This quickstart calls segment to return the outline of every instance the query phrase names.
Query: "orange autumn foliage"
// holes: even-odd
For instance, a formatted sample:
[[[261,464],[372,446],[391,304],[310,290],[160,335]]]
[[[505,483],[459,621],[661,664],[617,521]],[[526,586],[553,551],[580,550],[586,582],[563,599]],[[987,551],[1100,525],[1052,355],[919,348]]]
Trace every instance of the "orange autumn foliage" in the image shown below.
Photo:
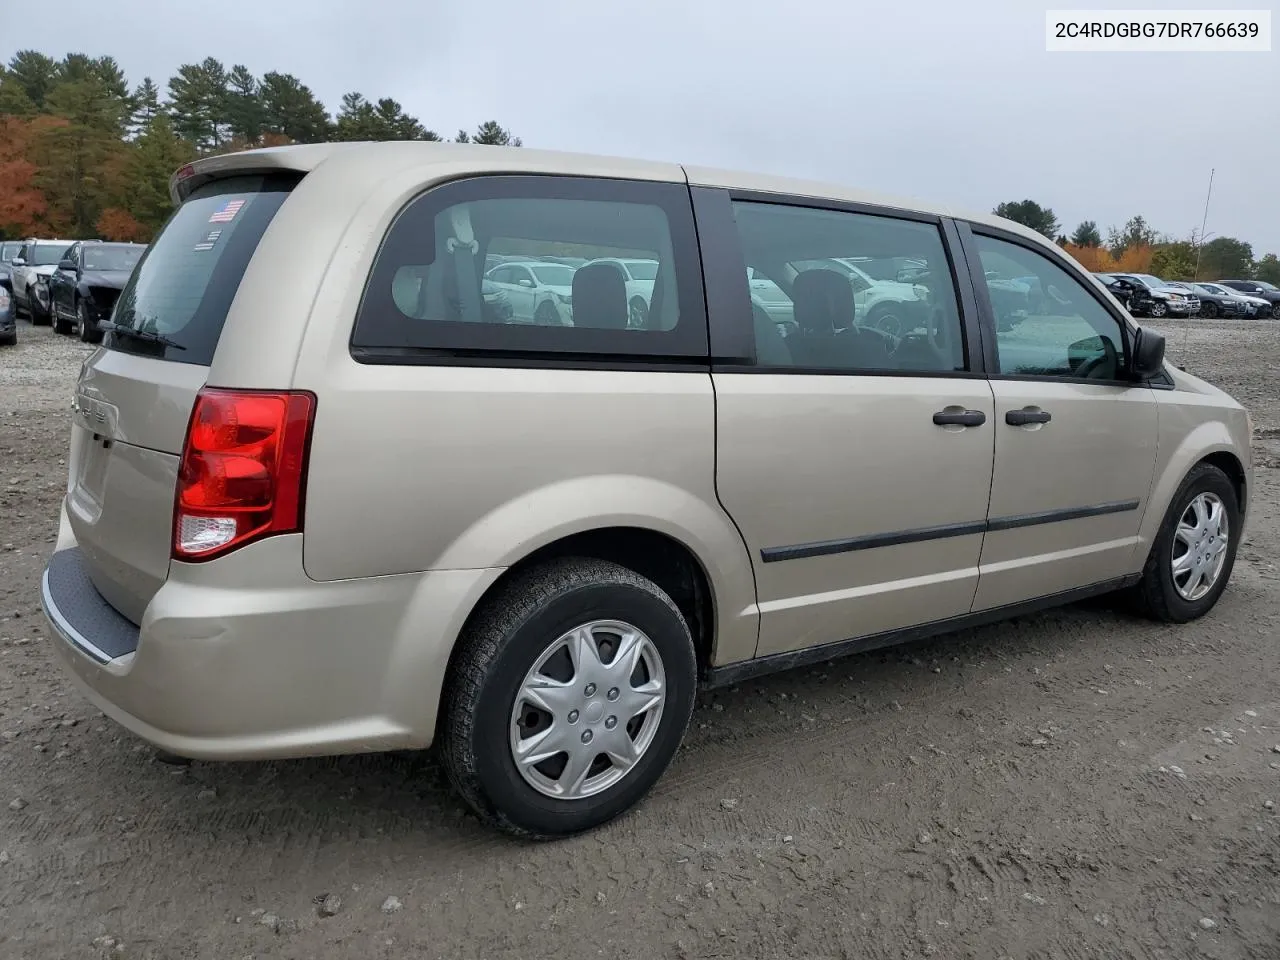
[[[127,211],[117,207],[111,207],[103,211],[95,224],[102,239],[114,241],[147,243],[150,239],[149,231]]]
[[[1152,247],[1144,245],[1128,248],[1115,258],[1106,247],[1089,247],[1066,243],[1064,250],[1080,263],[1089,272],[1149,273],[1154,251]]]
[[[33,134],[32,123],[13,116],[0,116],[0,227],[11,234],[25,236],[36,233],[48,208],[44,194],[33,184],[39,168],[25,157]]]

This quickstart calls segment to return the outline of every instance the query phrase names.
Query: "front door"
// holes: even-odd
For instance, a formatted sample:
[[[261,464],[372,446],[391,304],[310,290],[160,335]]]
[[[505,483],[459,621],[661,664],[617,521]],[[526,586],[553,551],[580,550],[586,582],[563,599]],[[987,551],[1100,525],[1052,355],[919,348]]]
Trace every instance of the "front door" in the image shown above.
[[[1083,281],[1020,238],[974,232],[972,248],[989,283],[1013,284],[1016,278],[1035,278],[1009,324],[995,333],[997,367],[991,381],[995,399],[995,462],[988,525],[974,610],[985,610],[1113,580],[1135,570],[1140,527],[1152,481],[1157,441],[1157,408],[1151,387],[1129,381],[1126,375],[1126,326]],[[980,289],[979,303],[989,297]]]
[[[754,563],[760,619],[759,656],[874,635],[968,613],[975,590],[991,480],[994,404],[989,382],[971,366],[955,285],[939,223],[884,214],[765,202],[724,200],[724,216],[735,224],[720,232],[700,226],[700,235],[739,241],[744,262],[719,272],[708,269],[708,283],[742,284],[731,295],[708,292],[713,325],[734,324],[754,341],[755,362],[718,367],[713,375],[717,407],[717,489],[722,503],[738,525]],[[928,263],[933,317],[928,330],[906,339],[889,338],[858,323],[854,289],[845,272],[821,266],[835,257],[913,256]],[[795,322],[785,340],[768,318],[753,323],[751,281],[766,279],[786,298]]]

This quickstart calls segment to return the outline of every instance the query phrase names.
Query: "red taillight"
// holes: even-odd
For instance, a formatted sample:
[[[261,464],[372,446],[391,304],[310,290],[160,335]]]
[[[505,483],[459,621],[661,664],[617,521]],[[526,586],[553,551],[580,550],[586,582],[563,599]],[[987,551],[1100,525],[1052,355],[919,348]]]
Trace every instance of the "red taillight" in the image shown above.
[[[198,394],[190,420],[180,464],[174,516],[173,558],[189,561],[209,559],[264,536],[301,530],[304,486],[309,439],[316,401],[311,393],[204,389]]]

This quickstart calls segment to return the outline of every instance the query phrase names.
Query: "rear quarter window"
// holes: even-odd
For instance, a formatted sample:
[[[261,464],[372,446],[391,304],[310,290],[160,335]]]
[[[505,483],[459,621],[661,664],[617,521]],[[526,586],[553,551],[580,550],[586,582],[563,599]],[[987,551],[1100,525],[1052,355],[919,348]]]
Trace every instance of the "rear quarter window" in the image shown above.
[[[351,339],[353,357],[362,362],[527,362],[539,360],[706,363],[708,340],[695,233],[687,188],[677,184],[530,176],[475,177],[435,187],[415,198],[398,215],[382,243],[369,277]],[[616,261],[653,263],[653,282],[630,285]]]
[[[210,365],[229,309],[245,271],[268,225],[300,178],[296,175],[240,176],[215,181],[197,188],[174,213],[142,257],[120,295],[110,321],[122,329],[109,331],[108,348],[199,365]]]

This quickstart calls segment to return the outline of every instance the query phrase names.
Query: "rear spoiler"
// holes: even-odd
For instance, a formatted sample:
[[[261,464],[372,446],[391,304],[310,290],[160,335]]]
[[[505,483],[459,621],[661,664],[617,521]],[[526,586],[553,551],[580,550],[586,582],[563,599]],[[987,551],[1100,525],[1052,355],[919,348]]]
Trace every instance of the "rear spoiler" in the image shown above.
[[[195,188],[211,181],[237,175],[287,172],[308,173],[332,154],[355,145],[350,143],[291,145],[256,149],[202,158],[185,165],[172,176],[169,183],[170,196],[175,205],[181,204]]]

